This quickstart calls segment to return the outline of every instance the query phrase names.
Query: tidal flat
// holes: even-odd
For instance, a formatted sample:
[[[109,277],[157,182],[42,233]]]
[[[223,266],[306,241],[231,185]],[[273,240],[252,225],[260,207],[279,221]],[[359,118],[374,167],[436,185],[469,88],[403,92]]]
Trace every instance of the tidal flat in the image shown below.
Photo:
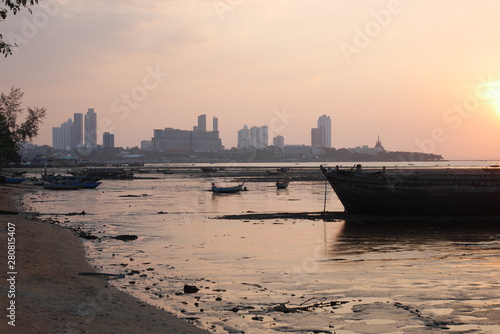
[[[114,286],[147,302],[175,314],[215,333],[475,333],[499,332],[500,302],[498,277],[500,266],[500,222],[490,221],[473,222],[379,221],[309,218],[292,215],[288,217],[224,219],[224,215],[321,212],[324,206],[325,182],[312,180],[292,181],[287,189],[279,191],[271,180],[246,181],[247,191],[236,194],[214,194],[209,191],[211,181],[230,184],[236,180],[222,175],[191,176],[184,174],[173,174],[151,179],[105,181],[99,188],[91,191],[58,192],[37,189],[25,195],[26,210],[40,212],[43,220],[93,235],[96,239],[83,239],[89,261],[99,272],[124,274],[126,278],[109,281]],[[326,195],[326,211],[342,212],[343,207],[329,186]],[[137,240],[123,241],[112,238],[121,235],[137,235]],[[198,287],[196,293],[185,293],[185,285]],[[54,215],[85,211],[86,215]]]

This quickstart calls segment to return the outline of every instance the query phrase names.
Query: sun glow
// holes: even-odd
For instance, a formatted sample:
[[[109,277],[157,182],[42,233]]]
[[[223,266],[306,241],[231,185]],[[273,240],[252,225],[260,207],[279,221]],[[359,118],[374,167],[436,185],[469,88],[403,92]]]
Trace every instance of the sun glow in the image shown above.
[[[500,117],[500,82],[492,82],[490,83],[485,83],[480,86],[476,90],[476,95],[483,103],[492,107]]]

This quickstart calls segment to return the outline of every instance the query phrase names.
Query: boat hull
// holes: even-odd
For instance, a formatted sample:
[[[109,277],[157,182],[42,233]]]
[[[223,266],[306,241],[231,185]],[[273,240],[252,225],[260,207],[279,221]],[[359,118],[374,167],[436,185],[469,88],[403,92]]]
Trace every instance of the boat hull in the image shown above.
[[[369,173],[358,170],[341,170],[335,169],[327,170],[321,166],[322,171],[343,205],[348,214],[407,215],[446,215],[450,216],[477,215],[500,215],[500,175],[481,172],[455,174],[454,172],[406,171],[402,173],[381,172]]]
[[[276,185],[277,189],[286,189],[288,187],[289,183],[287,182],[276,182]]]
[[[84,186],[80,183],[53,183],[47,182],[43,184],[44,189],[53,190],[77,190],[82,188]]]
[[[216,183],[212,183],[212,187],[211,189],[213,193],[236,193],[240,192],[244,190],[243,185],[244,184],[240,184],[236,186],[228,187],[219,187],[214,184]]]

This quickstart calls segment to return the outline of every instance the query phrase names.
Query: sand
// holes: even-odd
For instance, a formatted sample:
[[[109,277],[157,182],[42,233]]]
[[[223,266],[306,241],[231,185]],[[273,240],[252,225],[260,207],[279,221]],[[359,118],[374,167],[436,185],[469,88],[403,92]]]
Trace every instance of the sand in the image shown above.
[[[2,279],[0,285],[0,333],[177,333],[210,333],[157,308],[156,308],[120,291],[108,284],[107,280],[101,277],[81,276],[79,272],[96,272],[85,259],[85,252],[82,242],[72,231],[40,221],[31,215],[7,215],[1,214],[0,220],[0,268]],[[24,190],[18,187],[0,184],[0,210],[16,211],[20,209],[20,197]],[[7,265],[8,223],[15,224],[15,275],[8,275],[9,269]],[[15,322],[7,316],[10,312],[7,308],[13,300],[15,304]],[[6,281],[11,276],[15,277],[15,291],[11,290],[13,281]],[[16,297],[9,296],[14,291]]]

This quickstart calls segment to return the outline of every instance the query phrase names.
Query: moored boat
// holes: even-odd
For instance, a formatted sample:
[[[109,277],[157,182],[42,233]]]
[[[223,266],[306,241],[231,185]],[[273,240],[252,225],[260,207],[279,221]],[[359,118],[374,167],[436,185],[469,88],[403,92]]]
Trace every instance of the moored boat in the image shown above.
[[[201,167],[201,170],[204,172],[216,172],[220,169],[216,167]]]
[[[101,183],[102,185],[102,182],[82,182],[82,188],[85,189],[93,189],[97,188]]]
[[[362,169],[360,164],[350,169],[342,169],[338,167],[330,169],[320,166],[321,170],[339,198],[348,214],[413,215],[500,215],[500,174],[486,172],[479,168],[426,168],[367,170]]]
[[[288,187],[289,183],[289,181],[283,181],[278,180],[276,183],[277,190],[278,189],[286,189]]]
[[[212,183],[212,189],[211,187],[212,192],[217,193],[236,193],[244,190],[243,185],[245,184],[243,183],[239,184],[235,186],[227,187],[221,187],[217,186],[213,181]]]
[[[23,177],[19,178],[6,176],[5,177],[4,183],[11,184],[19,184],[28,179]]]
[[[133,173],[128,169],[123,168],[107,167],[88,167],[90,168],[85,168],[77,170],[71,171],[72,174],[76,176],[80,176],[80,177],[84,175],[88,177],[92,177],[106,179],[133,179]]]
[[[77,182],[44,182],[43,187],[45,188],[43,189],[54,190],[77,190],[83,188],[83,183]]]

